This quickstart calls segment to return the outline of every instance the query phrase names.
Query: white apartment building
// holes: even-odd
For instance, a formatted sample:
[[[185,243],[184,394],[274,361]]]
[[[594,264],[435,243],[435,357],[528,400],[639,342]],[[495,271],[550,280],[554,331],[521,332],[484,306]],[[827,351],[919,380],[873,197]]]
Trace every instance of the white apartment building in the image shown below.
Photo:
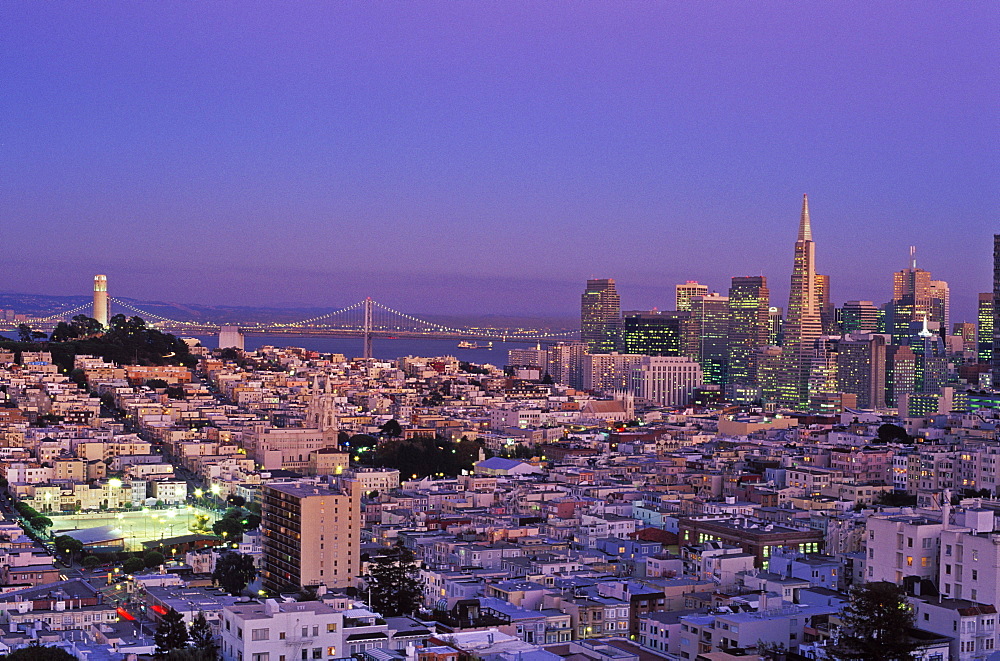
[[[933,520],[923,516],[905,515],[873,516],[868,519],[863,542],[865,546],[865,581],[870,582],[886,581],[898,584],[907,576],[917,576],[934,580],[939,576],[938,558],[942,524],[940,520]]]
[[[988,510],[970,509],[957,513],[956,518],[962,527],[951,527],[941,532],[940,548],[941,552],[938,584],[943,596],[956,599],[967,599],[978,603],[997,605],[1000,601],[1000,534],[995,533],[994,513]]]
[[[631,388],[634,396],[667,406],[683,406],[687,405],[694,390],[704,384],[701,365],[693,360],[683,357],[657,357],[643,356],[639,365],[631,374]]]
[[[994,606],[960,599],[929,599],[925,601],[914,599],[915,627],[952,638],[949,659],[953,661],[983,661],[991,657],[998,649],[997,610]]]

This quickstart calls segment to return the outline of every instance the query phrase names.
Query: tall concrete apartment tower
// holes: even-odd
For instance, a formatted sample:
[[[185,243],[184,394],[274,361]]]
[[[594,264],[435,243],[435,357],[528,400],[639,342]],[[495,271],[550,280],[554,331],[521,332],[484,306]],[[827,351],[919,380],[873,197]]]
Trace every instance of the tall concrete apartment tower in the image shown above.
[[[109,314],[109,303],[107,287],[107,275],[95,275],[94,280],[93,309],[93,318],[97,320],[104,328],[108,328]]]
[[[810,400],[809,384],[811,367],[815,356],[816,340],[822,335],[822,323],[818,297],[815,264],[815,245],[812,239],[808,200],[804,194],[797,239],[794,250],[794,260],[790,286],[789,301],[783,326],[783,351],[785,367],[779,386],[781,404],[797,408],[807,408]]]
[[[765,276],[750,276],[748,277],[733,277],[729,293],[729,383],[749,385],[756,382],[754,357],[756,352],[769,343],[769,292]]]
[[[992,383],[994,388],[1000,388],[1000,234],[994,234],[994,266],[993,289],[993,346],[991,362],[992,364]]]
[[[978,322],[977,327],[978,349],[977,359],[979,363],[992,364],[993,346],[994,310],[994,296],[992,292],[978,294]]]
[[[360,569],[360,484],[354,480],[340,479],[335,482],[324,482],[317,479],[286,483],[262,485],[262,539],[263,553],[262,572],[263,586],[270,594],[324,584],[331,588],[352,587]]]
[[[581,298],[581,339],[587,346],[590,353],[609,353],[617,350],[620,339],[621,322],[620,299],[613,279],[590,279]]]

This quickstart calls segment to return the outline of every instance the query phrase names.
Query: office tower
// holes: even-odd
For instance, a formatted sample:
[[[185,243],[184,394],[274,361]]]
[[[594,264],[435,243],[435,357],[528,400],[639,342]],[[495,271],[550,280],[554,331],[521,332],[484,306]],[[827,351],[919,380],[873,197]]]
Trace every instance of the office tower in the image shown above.
[[[950,326],[950,292],[947,282],[938,280],[931,280],[929,290],[930,298],[930,304],[929,321],[940,323],[941,334],[944,335]]]
[[[683,284],[679,284],[675,286],[675,311],[685,311],[690,310],[690,299],[694,296],[703,296],[708,294],[708,285],[699,284],[697,281],[688,281]]]
[[[994,293],[980,293],[978,299],[978,327],[977,331],[978,343],[978,362],[991,365],[993,351]]]
[[[817,274],[815,277],[816,287],[816,297],[820,315],[822,331],[823,335],[834,335],[838,334],[836,319],[836,311],[832,301],[830,290],[830,277],[827,275],[821,275]]]
[[[632,374],[632,392],[638,397],[666,406],[687,406],[694,390],[703,384],[701,366],[696,362],[686,357],[650,357],[644,356]]]
[[[784,367],[784,363],[781,347],[772,345],[762,348],[755,353],[754,358],[758,385],[763,402],[776,402],[780,396],[780,388]]]
[[[976,324],[969,322],[955,322],[952,327],[952,335],[962,339],[962,352],[975,354],[977,350],[977,345]]]
[[[882,335],[862,333],[852,333],[842,338],[837,344],[837,391],[856,395],[858,407],[868,409],[885,408],[886,336]]]
[[[612,353],[610,354],[587,354],[583,356],[583,390],[607,393],[628,389],[630,385],[631,373],[640,363],[642,355]]]
[[[272,594],[323,584],[332,588],[353,587],[355,578],[360,570],[360,485],[355,481],[342,478],[336,481],[304,480],[287,483],[262,485],[262,544],[263,548],[262,577],[264,589]]]
[[[583,358],[587,351],[587,345],[581,342],[560,342],[549,347],[547,351],[547,372],[555,383],[567,385],[573,388],[582,388],[582,372]]]
[[[993,346],[991,362],[992,366],[992,383],[994,388],[1000,388],[1000,234],[994,234],[994,267],[993,290]]]
[[[109,303],[107,287],[107,279],[106,275],[95,275],[94,280],[93,307],[93,318],[97,320],[104,328],[108,328],[109,314]]]
[[[915,389],[917,393],[938,394],[941,388],[946,387],[948,380],[948,360],[943,339],[939,334],[931,332],[927,326],[928,321],[924,321],[922,330],[915,335],[910,337],[907,342],[916,356],[915,371]]]
[[[911,323],[920,322],[926,317],[931,320],[932,309],[931,302],[931,273],[916,267],[915,247],[910,246],[911,263],[909,267],[895,273],[893,277],[893,300],[886,306],[887,322],[887,331],[895,337],[904,337],[911,334]]]
[[[878,333],[878,323],[879,311],[872,301],[847,301],[841,311],[841,319],[840,328],[841,334],[858,333]]]
[[[906,399],[916,391],[916,356],[910,346],[888,346],[886,350],[886,406],[897,408],[905,405]]]
[[[623,313],[622,331],[623,353],[654,356],[681,356],[681,326],[683,313],[653,311],[627,311]]]
[[[691,334],[697,341],[696,355],[694,357],[702,367],[705,383],[720,385],[725,385],[728,381],[729,337],[729,298],[714,293],[707,295],[690,297],[690,322],[692,326]]]
[[[769,319],[768,326],[768,344],[771,346],[781,346],[783,339],[783,308],[771,306],[768,312]]]
[[[587,281],[586,290],[581,298],[581,340],[586,343],[591,353],[609,353],[617,350],[620,337],[621,318],[620,313],[620,299],[613,279],[592,279]]]
[[[811,369],[815,353],[815,343],[822,333],[822,324],[816,291],[815,254],[815,245],[812,238],[807,196],[804,195],[799,227],[794,250],[793,270],[791,275],[789,299],[784,326],[783,353],[785,360],[785,369],[782,377],[780,402],[788,406],[799,408],[807,407],[810,401],[809,382]]]
[[[547,350],[538,348],[532,349],[512,349],[508,351],[508,358],[507,365],[513,367],[535,367],[541,369],[544,374],[547,364]]]
[[[753,357],[758,349],[768,344],[769,316],[769,292],[765,276],[750,276],[748,277],[733,277],[729,293],[729,333],[728,382],[745,385],[757,382]]]

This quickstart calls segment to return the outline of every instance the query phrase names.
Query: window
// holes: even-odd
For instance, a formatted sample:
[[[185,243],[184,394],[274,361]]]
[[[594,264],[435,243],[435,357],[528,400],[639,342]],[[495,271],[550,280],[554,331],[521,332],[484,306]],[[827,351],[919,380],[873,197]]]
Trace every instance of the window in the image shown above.
[[[252,654],[252,661],[269,661],[269,652],[264,652],[262,653],[256,653]]]
[[[256,641],[269,640],[269,628],[264,628],[262,629],[253,629],[251,633],[251,640]]]
[[[321,659],[323,655],[323,653],[322,655],[323,649],[321,648],[314,648],[312,651],[312,659]]]
[[[286,638],[286,632],[282,631],[280,632],[279,633],[279,639],[281,640],[285,640]]]
[[[906,564],[909,568],[913,566],[913,557],[911,556],[907,556],[906,559]]]
[[[337,624],[335,623],[328,623],[327,626],[327,632],[336,632],[337,630]]]
[[[974,569],[972,571],[972,580],[978,580],[978,571]]]

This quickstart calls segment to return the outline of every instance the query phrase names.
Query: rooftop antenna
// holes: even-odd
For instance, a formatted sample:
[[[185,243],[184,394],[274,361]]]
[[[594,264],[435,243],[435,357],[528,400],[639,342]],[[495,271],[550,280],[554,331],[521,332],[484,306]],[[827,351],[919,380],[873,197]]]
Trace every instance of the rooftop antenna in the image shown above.
[[[916,246],[910,246],[909,249],[911,266],[912,270],[917,268],[916,259]]]

